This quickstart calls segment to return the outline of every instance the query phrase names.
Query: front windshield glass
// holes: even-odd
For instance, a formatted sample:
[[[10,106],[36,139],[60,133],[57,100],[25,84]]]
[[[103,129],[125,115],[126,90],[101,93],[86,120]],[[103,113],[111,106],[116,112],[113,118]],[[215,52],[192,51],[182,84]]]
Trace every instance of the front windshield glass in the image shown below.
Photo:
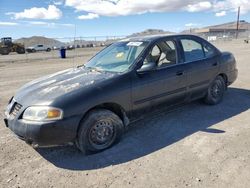
[[[126,41],[128,42],[121,42],[115,43],[106,48],[91,59],[86,65],[86,67],[95,69],[103,71],[118,72],[123,72],[127,70],[133,63],[140,54],[145,48],[148,43],[149,42],[130,42]]]

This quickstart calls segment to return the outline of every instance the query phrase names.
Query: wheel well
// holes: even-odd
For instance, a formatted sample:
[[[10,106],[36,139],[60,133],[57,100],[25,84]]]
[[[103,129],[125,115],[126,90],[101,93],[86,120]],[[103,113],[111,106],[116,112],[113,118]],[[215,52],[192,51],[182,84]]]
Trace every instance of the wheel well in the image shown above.
[[[101,108],[106,109],[111,111],[120,117],[123,122],[124,122],[124,115],[126,116],[125,112],[120,105],[113,103],[104,103],[100,105],[99,105],[93,108],[95,109],[99,109]]]
[[[129,124],[129,120],[124,109],[119,105],[115,103],[105,103],[98,105],[88,110],[83,116],[81,120],[81,121],[92,111],[98,109],[106,109],[111,111],[117,115],[122,121],[125,127]],[[80,126],[79,125],[77,132],[78,132]]]
[[[226,74],[222,73],[218,75],[221,76],[224,80],[227,86],[228,82],[228,78]]]

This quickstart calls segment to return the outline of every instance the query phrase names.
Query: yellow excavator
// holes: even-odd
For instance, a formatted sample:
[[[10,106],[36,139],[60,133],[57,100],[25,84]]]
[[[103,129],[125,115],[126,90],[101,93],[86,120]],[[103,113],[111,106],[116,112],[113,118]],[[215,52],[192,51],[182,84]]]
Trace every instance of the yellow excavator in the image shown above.
[[[12,38],[10,37],[4,37],[6,38],[1,38],[0,47],[0,54],[3,55],[7,55],[11,52],[15,52],[19,54],[23,54],[25,53],[25,49],[24,45],[23,45],[19,43],[14,43],[12,42]]]

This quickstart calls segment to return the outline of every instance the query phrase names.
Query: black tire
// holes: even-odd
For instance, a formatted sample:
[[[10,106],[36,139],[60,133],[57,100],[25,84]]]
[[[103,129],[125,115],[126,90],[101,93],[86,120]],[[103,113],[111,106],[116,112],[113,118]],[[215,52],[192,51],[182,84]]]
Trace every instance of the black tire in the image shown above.
[[[205,99],[204,97],[204,101],[206,104],[213,105],[219,104],[222,100],[224,95],[224,93],[226,89],[226,85],[225,81],[222,76],[217,76],[216,78],[209,87]]]
[[[10,52],[11,51],[7,48],[5,47],[0,49],[0,53],[3,55],[8,55]]]
[[[45,51],[50,52],[51,50],[51,48],[47,48],[47,50]]]
[[[24,54],[25,53],[25,49],[26,48],[18,47],[16,51],[18,54]]]
[[[31,50],[32,54],[33,53],[37,51],[34,49]]]
[[[86,153],[93,152],[98,152],[106,149],[110,147],[114,144],[119,141],[122,135],[124,130],[124,126],[122,121],[117,115],[110,111],[105,109],[98,109],[90,112],[82,121],[80,125],[80,128],[78,132],[76,143],[77,148],[82,152],[86,154]]]

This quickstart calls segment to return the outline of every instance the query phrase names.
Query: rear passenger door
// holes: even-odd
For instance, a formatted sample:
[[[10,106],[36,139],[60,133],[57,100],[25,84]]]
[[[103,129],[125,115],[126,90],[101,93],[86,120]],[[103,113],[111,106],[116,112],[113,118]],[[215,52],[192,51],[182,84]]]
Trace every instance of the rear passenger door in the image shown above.
[[[186,37],[180,39],[180,43],[182,47],[183,51],[183,58],[184,64],[186,64],[187,79],[188,87],[188,96],[189,96],[191,100],[198,98],[204,95],[209,85],[213,80],[215,78],[219,71],[218,61],[218,57],[215,48],[207,42],[195,37]]]

